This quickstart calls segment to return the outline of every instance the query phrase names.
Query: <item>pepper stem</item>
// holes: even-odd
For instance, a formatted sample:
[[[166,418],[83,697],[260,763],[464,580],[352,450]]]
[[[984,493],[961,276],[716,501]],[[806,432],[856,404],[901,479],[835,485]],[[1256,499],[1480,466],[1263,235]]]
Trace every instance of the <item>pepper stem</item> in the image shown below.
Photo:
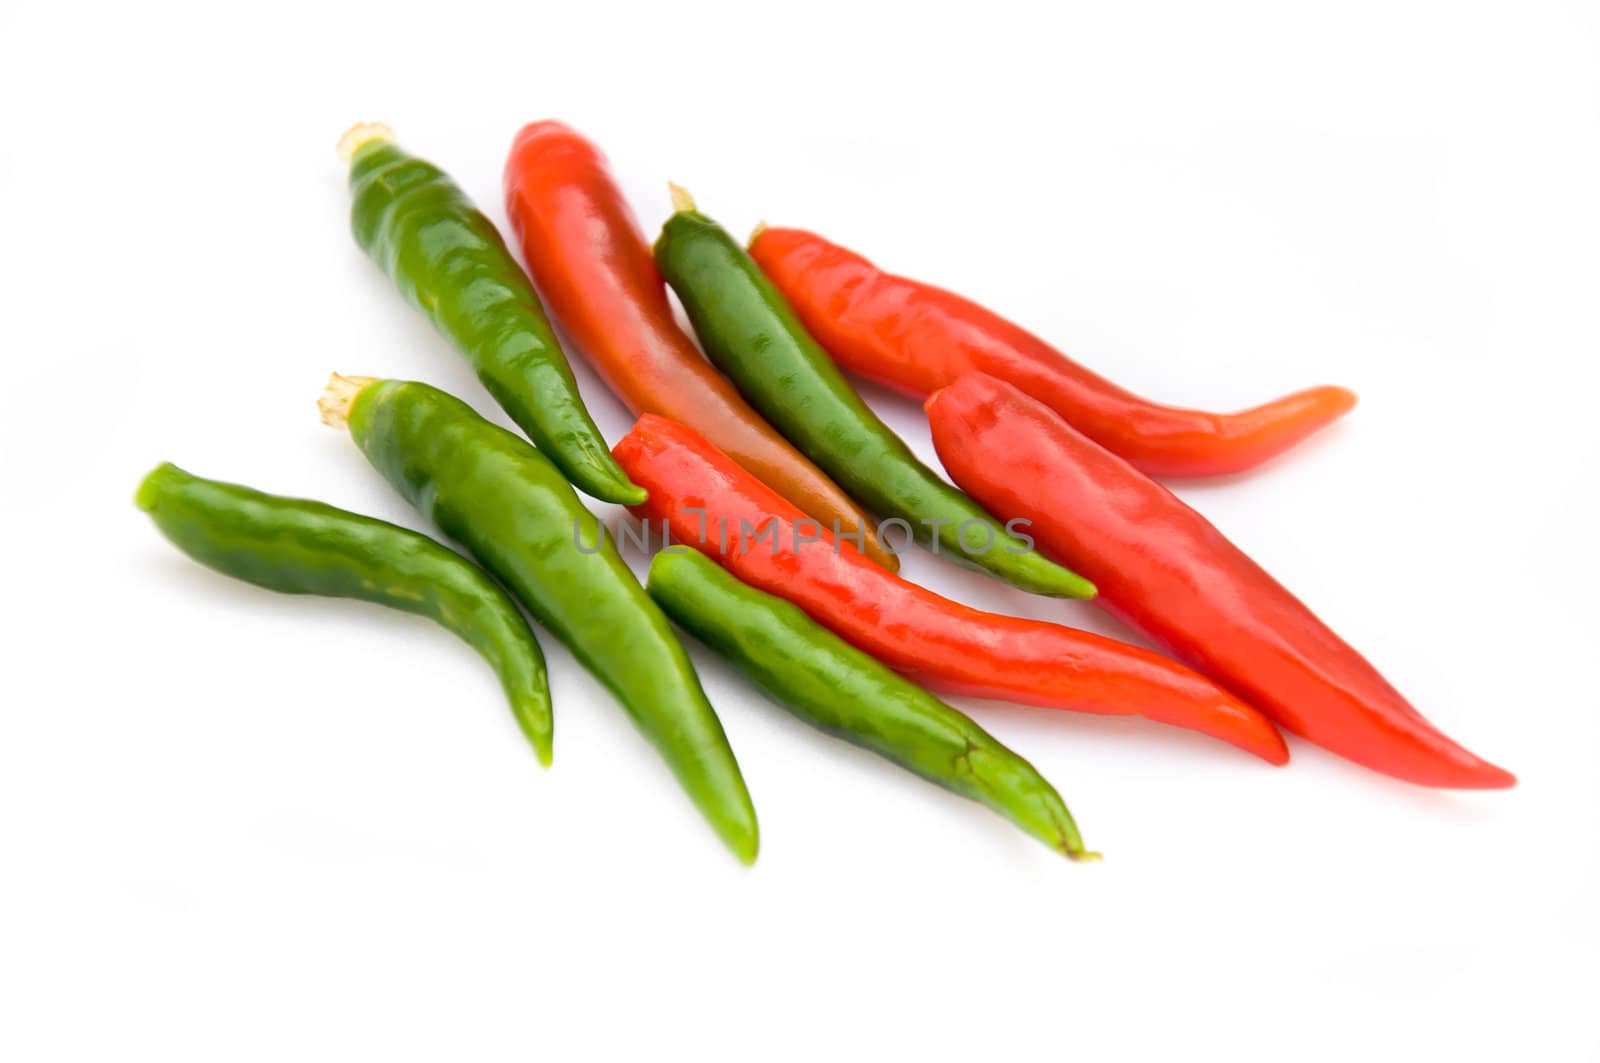
[[[317,404],[323,423],[337,429],[342,429],[347,425],[350,409],[357,395],[377,378],[362,376],[344,376],[334,371],[330,376],[324,391]]]
[[[763,220],[758,222],[751,232],[747,240],[746,247],[748,248],[753,245],[762,234],[766,231],[768,227],[766,222]]]
[[[395,138],[392,129],[383,123],[367,122],[358,122],[343,133],[338,141],[336,149],[341,160],[348,164],[358,149],[365,144],[373,140],[391,141]]]
[[[687,189],[670,181],[668,183],[671,200],[675,211],[680,213],[696,211],[697,207],[694,199]]]

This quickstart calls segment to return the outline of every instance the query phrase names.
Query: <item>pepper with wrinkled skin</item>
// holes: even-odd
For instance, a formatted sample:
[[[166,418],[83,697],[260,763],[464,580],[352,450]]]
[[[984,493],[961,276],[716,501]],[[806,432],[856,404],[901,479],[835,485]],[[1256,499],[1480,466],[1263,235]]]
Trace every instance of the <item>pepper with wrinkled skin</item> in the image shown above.
[[[544,658],[531,629],[511,598],[478,567],[430,538],[396,525],[314,501],[270,495],[247,487],[200,478],[166,462],[146,475],[135,498],[165,537],[191,558],[221,573],[278,592],[365,600],[432,619],[470,644],[496,671],[518,722],[545,766],[551,761],[552,713]]]
[[[1189,477],[1222,475],[1247,470],[1283,452],[1353,409],[1357,397],[1345,388],[1327,386],[1307,389],[1241,412],[1219,413],[1161,405],[1136,395],[1099,376],[1015,324],[955,293],[882,271],[861,256],[802,229],[761,228],[752,239],[749,252],[790,303],[813,336],[845,369],[920,399],[967,372],[980,371],[1009,382],[1052,407],[1075,428],[1152,476]]]
[[[953,478],[1001,513],[1028,518],[1041,548],[1092,573],[1103,591],[1102,605],[1296,734],[1368,768],[1418,784],[1443,788],[1486,789],[1513,786],[1514,776],[1464,750],[1429,723],[1362,657],[1198,513],[1124,461],[1075,430],[1044,404],[1000,380],[974,373],[931,395],[927,405],[936,446]]]
[[[881,517],[903,520],[916,540],[944,556],[990,573],[1015,586],[1038,594],[1076,598],[1093,597],[1092,583],[1038,555],[973,501],[929,469],[867,406],[826,353],[809,336],[783,298],[748,255],[718,224],[697,211],[685,192],[674,189],[677,212],[667,221],[654,249],[658,268],[680,299],[707,355],[770,422],[855,498]]]
[[[824,526],[860,536],[859,549],[891,571],[898,570],[898,558],[880,543],[868,517],[842,490],[767,423],[705,359],[677,323],[648,244],[598,148],[564,124],[548,120],[528,124],[515,138],[504,173],[507,214],[523,249],[528,269],[553,318],[634,414],[656,413],[695,427],[713,443]]]
[[[705,696],[688,656],[664,615],[640,586],[600,524],[581,503],[564,477],[541,453],[514,434],[486,421],[462,401],[427,385],[412,382],[335,377],[321,403],[324,420],[335,426],[347,421],[350,435],[371,463],[409,501],[499,579],[617,699],[665,759],[689,795],[729,848],[746,864],[754,860],[758,845],[757,822],[745,784],[718,718]]]
[[[635,504],[643,495],[612,462],[606,442],[587,411],[570,368],[535,291],[494,226],[443,170],[398,148],[386,126],[357,125],[341,139],[340,150],[349,157],[352,231],[359,246],[386,272],[409,303],[421,310],[467,359],[490,394],[570,482],[589,495],[608,502]]]
[[[752,586],[793,602],[820,624],[912,680],[932,690],[1096,714],[1137,715],[1218,737],[1278,765],[1289,759],[1284,740],[1266,717],[1201,675],[1161,655],[1094,634],[1054,624],[981,611],[953,601],[880,568],[853,551],[840,550],[829,536],[802,535],[803,514],[684,425],[646,414],[613,450],[621,463],[651,495],[634,513],[666,524],[675,540],[700,550]]]
[[[961,713],[826,630],[789,602],[746,585],[695,550],[676,547],[658,553],[650,566],[647,591],[676,623],[736,665],[763,693],[812,726],[875,752],[946,789],[985,804],[1052,848],[1077,861],[1099,857],[1086,850],[1074,821],[1055,789],[1027,762]]]

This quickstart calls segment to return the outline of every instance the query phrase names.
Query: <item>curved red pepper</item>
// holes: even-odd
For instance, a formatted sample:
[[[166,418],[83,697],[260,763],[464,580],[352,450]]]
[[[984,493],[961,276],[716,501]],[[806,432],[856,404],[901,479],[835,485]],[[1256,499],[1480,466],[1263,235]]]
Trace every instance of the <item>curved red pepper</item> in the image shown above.
[[[953,480],[1000,517],[1029,519],[1029,532],[1045,552],[1095,580],[1102,604],[1178,657],[1267,713],[1287,729],[1370,769],[1423,785],[1446,788],[1500,788],[1514,785],[1515,776],[1478,758],[1440,733],[1395,691],[1374,668],[1211,524],[1167,490],[1078,432],[1043,404],[1000,380],[974,373],[935,393],[926,403],[937,451]]]
[[[1009,382],[1045,402],[1081,432],[1153,476],[1190,477],[1224,474],[1249,469],[1284,451],[1349,411],[1357,403],[1354,393],[1340,387],[1314,387],[1241,412],[1224,414],[1159,405],[1126,391],[1075,362],[1034,335],[969,300],[933,286],[883,272],[861,256],[802,230],[767,228],[755,236],[748,251],[796,310],[808,331],[845,369],[920,398],[971,371],[983,372]]]
[[[675,540],[695,547],[753,586],[787,599],[847,641],[930,689],[1091,713],[1144,716],[1221,738],[1277,764],[1287,762],[1285,741],[1266,718],[1203,677],[1158,654],[1065,626],[984,612],[946,599],[880,568],[853,551],[843,551],[799,511],[686,426],[646,414],[613,449],[614,456],[650,499],[633,511],[653,523],[665,520]]]
[[[899,561],[882,547],[866,514],[830,479],[772,428],[707,361],[676,323],[650,249],[597,147],[559,121],[540,121],[525,126],[514,140],[504,174],[507,212],[536,285],[551,313],[612,389],[634,413],[653,412],[696,425],[730,455],[817,520],[862,535],[855,543],[878,563],[894,571]]]

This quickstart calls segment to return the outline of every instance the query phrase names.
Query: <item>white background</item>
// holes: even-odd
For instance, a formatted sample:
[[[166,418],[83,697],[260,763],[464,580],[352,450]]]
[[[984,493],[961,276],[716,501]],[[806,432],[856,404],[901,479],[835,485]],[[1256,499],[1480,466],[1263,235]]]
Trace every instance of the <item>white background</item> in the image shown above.
[[[1596,1059],[1598,967],[1595,405],[1600,351],[1600,18],[1592,4],[992,4],[886,9],[856,4],[398,6],[81,5],[10,0],[0,9],[5,615],[0,726],[0,1057],[15,1060],[814,1058],[823,1053],[1003,1058]],[[521,123],[550,115],[572,122],[606,149],[649,232],[666,217],[668,177],[739,234],[759,220],[813,227],[897,270],[979,297],[1126,385],[1163,400],[1230,409],[1321,381],[1353,386],[1363,403],[1341,426],[1257,474],[1180,490],[1372,659],[1444,730],[1522,777],[1511,793],[1442,795],[1383,780],[1295,741],[1293,765],[1276,771],[1217,742],[1153,725],[969,702],[973,714],[1056,781],[1104,865],[1071,866],[991,815],[792,721],[695,647],[760,811],[765,846],[753,871],[729,859],[617,708],[547,635],[558,713],[555,768],[541,773],[480,660],[430,624],[365,605],[278,597],[201,570],[169,547],[130,502],[138,478],[157,461],[422,526],[342,435],[319,426],[313,403],[329,370],[427,379],[499,416],[463,364],[352,244],[335,138],[352,121],[378,118],[455,175],[498,221],[503,153]],[[1035,600],[918,555],[907,574],[970,603],[1114,631],[1091,607]],[[917,404],[868,389],[876,408],[932,459]],[[630,419],[580,362],[584,394],[612,440]]]

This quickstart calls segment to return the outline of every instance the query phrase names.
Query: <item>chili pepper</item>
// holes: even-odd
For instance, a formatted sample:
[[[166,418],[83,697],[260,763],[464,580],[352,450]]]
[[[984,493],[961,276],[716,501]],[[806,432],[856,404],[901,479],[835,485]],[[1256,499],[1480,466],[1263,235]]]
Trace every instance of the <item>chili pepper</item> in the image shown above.
[[[355,241],[389,276],[407,300],[423,312],[464,355],[487,390],[534,443],[582,491],[606,502],[637,503],[643,495],[612,462],[604,439],[588,413],[570,369],[533,288],[491,222],[441,169],[398,148],[386,126],[363,124],[350,129],[340,141],[340,150],[350,163],[351,217]]]
[[[542,121],[527,125],[516,137],[505,170],[506,209],[537,288],[563,330],[634,413],[654,412],[694,426],[727,454],[825,526],[860,535],[859,549],[893,572],[899,560],[879,542],[868,518],[846,494],[759,416],[704,358],[676,323],[648,245],[597,147],[560,122]]]
[[[1083,433],[1152,476],[1195,477],[1243,471],[1276,456],[1348,412],[1357,403],[1354,393],[1336,386],[1307,389],[1244,411],[1224,414],[1161,405],[1132,394],[1082,366],[1017,325],[952,292],[881,271],[863,257],[807,231],[763,227],[753,236],[749,251],[824,348],[847,370],[920,398],[969,371],[980,371],[1010,382],[1050,406]]]
[[[666,223],[654,250],[657,263],[668,284],[676,291],[708,356],[773,424],[852,495],[880,517],[899,520],[919,542],[962,563],[988,571],[1008,583],[1036,593],[1077,598],[1094,596],[1091,583],[1041,557],[970,499],[930,470],[866,405],[822,349],[811,339],[782,297],[744,251],[719,225],[696,211],[686,192],[674,187],[675,213]]]
[[[937,449],[954,479],[1001,512],[1028,518],[1041,547],[1095,575],[1105,607],[1296,734],[1369,768],[1422,785],[1455,788],[1496,788],[1514,785],[1514,776],[1472,755],[1437,731],[1356,652],[1198,513],[1124,461],[1078,432],[1043,404],[1002,381],[974,373],[933,394],[927,405]]]
[[[758,844],[755,814],[739,769],[716,714],[705,697],[690,660],[661,611],[645,593],[598,522],[581,504],[569,484],[541,453],[510,432],[488,422],[460,400],[422,383],[342,377],[335,373],[320,404],[325,422],[344,425],[367,458],[403,496],[450,537],[461,543],[527,607],[619,701],[641,731],[654,744],[701,811],[731,850],[746,863],[754,861]]]
[[[164,536],[191,558],[222,573],[274,591],[364,600],[430,618],[465,640],[495,668],[518,722],[545,766],[551,761],[552,713],[544,659],[533,633],[515,603],[480,568],[430,538],[398,526],[318,502],[270,495],[247,487],[200,478],[166,462],[148,474],[139,487],[135,503],[150,516]]]
[[[919,684],[934,690],[1098,714],[1139,715],[1216,736],[1277,764],[1287,761],[1287,747],[1269,720],[1209,680],[1156,653],[1060,625],[985,612],[954,602],[871,564],[853,551],[840,551],[829,536],[802,533],[803,514],[688,428],[655,415],[644,415],[612,451],[630,475],[650,492],[648,501],[633,511],[649,520],[662,521],[677,541],[693,546],[754,587],[793,602],[824,627]]]
[[[1086,851],[1075,823],[1055,789],[1027,762],[968,718],[813,622],[796,605],[748,586],[694,550],[674,547],[655,555],[649,571],[647,590],[671,619],[732,662],[769,697],[812,726],[873,751],[947,789],[987,805],[1051,847],[1076,860],[1097,859],[1099,854]]]

